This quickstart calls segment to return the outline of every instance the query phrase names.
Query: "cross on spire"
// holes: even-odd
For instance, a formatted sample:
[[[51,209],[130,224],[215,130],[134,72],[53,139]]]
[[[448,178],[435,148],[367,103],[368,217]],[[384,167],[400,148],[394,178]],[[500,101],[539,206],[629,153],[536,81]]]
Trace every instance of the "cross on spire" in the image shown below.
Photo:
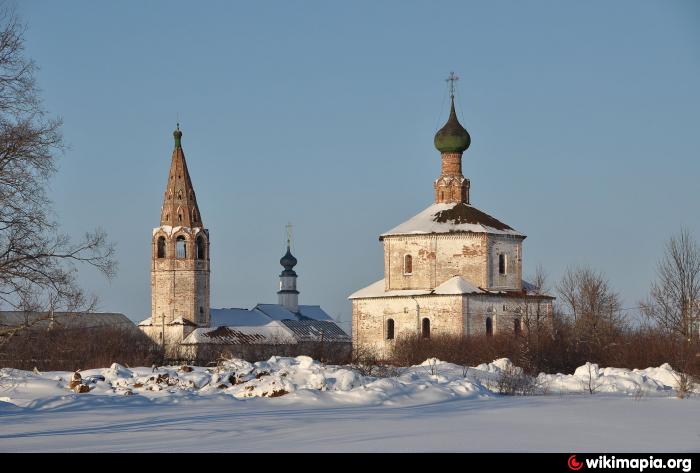
[[[290,221],[286,226],[287,240],[287,249],[290,249],[291,247],[292,231],[292,225]]]
[[[455,86],[455,82],[459,80],[459,78],[454,72],[450,72],[448,78],[444,80],[450,84],[448,86],[449,88],[451,98],[454,98]]]

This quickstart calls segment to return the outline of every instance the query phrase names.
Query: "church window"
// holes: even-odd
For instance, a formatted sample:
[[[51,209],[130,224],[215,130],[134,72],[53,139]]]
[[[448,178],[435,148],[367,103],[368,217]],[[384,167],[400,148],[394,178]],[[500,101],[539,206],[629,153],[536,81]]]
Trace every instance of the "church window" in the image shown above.
[[[412,274],[412,256],[410,255],[405,255],[404,258],[404,274],[408,275]]]
[[[514,319],[514,334],[516,335],[520,335],[521,331],[521,322],[519,318],[515,318],[517,319]]]
[[[165,258],[166,245],[165,238],[162,236],[158,238],[157,243],[157,258]]]
[[[198,236],[196,240],[196,258],[199,259],[206,259],[206,250],[204,240],[201,236]]]
[[[500,255],[499,253],[499,274],[503,275],[507,274],[507,259],[506,254],[501,253]]]
[[[430,338],[430,333],[431,329],[430,325],[430,321],[427,317],[422,320],[422,337],[425,338]]]
[[[492,336],[493,334],[493,326],[492,319],[489,317],[487,317],[486,320],[486,335],[488,336]]]
[[[387,321],[386,334],[386,339],[390,340],[394,339],[394,328],[395,324],[393,319],[388,319]]]
[[[178,194],[178,200],[182,200],[182,191],[179,191]]]
[[[178,222],[180,222],[181,224],[182,220],[182,214],[179,213],[178,216]]]
[[[183,237],[182,235],[177,237],[176,242],[176,256],[181,259],[187,257],[186,245],[186,241],[184,235]]]

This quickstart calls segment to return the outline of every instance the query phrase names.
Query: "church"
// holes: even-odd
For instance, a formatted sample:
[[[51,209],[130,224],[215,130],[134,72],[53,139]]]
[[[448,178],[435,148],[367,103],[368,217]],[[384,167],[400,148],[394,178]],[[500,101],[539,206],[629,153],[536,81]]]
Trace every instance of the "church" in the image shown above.
[[[388,356],[397,339],[402,336],[433,337],[443,335],[458,336],[520,333],[528,316],[536,314],[551,322],[553,298],[522,279],[522,244],[526,236],[505,223],[471,205],[470,182],[462,173],[462,156],[472,143],[470,135],[457,118],[454,102],[454,76],[451,75],[451,106],[448,121],[435,135],[434,144],[441,156],[441,174],[434,182],[434,203],[413,217],[379,236],[384,248],[384,278],[350,295],[352,306],[352,332],[353,346],[368,349],[380,356]]]
[[[204,226],[182,147],[182,133],[178,125],[174,133],[174,145],[160,217],[160,225],[152,230],[151,283],[151,316],[138,324],[140,330],[165,349],[168,355],[192,359],[201,358],[203,353],[228,353],[237,357],[252,353],[251,346],[272,347],[279,352],[281,346],[296,347],[299,354],[309,347],[321,343],[329,350],[344,350],[350,347],[350,338],[319,305],[300,305],[297,287],[296,259],[291,252],[291,239],[288,232],[286,252],[280,261],[282,268],[277,304],[259,304],[252,309],[236,308],[210,308],[210,232]]]

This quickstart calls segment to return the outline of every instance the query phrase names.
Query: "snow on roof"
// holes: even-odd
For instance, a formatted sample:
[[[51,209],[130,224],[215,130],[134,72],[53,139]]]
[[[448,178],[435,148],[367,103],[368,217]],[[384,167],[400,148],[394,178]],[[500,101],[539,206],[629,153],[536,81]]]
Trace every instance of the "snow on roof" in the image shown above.
[[[272,320],[269,316],[256,309],[251,310],[242,308],[210,308],[210,326],[214,327],[223,326],[260,326],[269,324]]]
[[[394,228],[380,235],[380,239],[386,236],[399,235],[462,232],[485,233],[526,237],[502,222],[470,205],[462,203],[437,203],[430,206],[415,216]]]
[[[444,282],[433,290],[433,294],[446,294],[444,295],[455,294],[484,293],[484,291],[472,284],[468,282],[459,276],[454,276],[454,277]]]
[[[478,293],[484,293],[486,292],[463,279],[461,276],[456,276],[446,281],[432,290],[415,289],[395,290],[385,291],[385,284],[384,279],[378,281],[364,288],[357,291],[349,296],[349,299],[403,296],[428,295],[432,294],[445,295],[452,295]]]
[[[170,236],[178,232],[182,231],[186,233],[191,233],[195,235],[204,230],[199,227],[189,228],[191,227],[179,226],[173,227],[169,225],[163,225],[158,227],[153,228],[152,233],[153,236],[162,231],[163,232]]]
[[[222,326],[210,328],[197,328],[184,339],[182,344],[280,344],[293,344],[297,342],[291,330],[278,321],[271,321],[270,323],[260,326]]]

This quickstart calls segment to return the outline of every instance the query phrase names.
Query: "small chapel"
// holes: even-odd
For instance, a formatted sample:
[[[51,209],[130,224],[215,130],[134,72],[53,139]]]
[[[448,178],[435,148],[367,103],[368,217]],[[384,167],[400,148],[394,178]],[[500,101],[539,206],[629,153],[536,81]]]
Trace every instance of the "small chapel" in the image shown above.
[[[384,278],[350,295],[352,306],[352,331],[353,347],[368,348],[380,356],[389,356],[397,339],[402,336],[433,337],[441,335],[493,335],[501,333],[521,333],[524,318],[534,313],[551,322],[553,298],[522,279],[523,241],[526,236],[505,223],[471,205],[470,182],[462,173],[462,156],[472,143],[470,135],[457,118],[454,100],[454,82],[457,76],[450,75],[450,109],[448,121],[435,135],[434,144],[441,156],[441,173],[434,183],[434,203],[413,217],[379,236],[384,249]]]
[[[351,339],[319,305],[299,305],[298,277],[294,268],[298,262],[291,252],[291,234],[288,227],[287,249],[280,262],[283,269],[279,276],[278,304],[259,304],[252,308],[210,308],[210,233],[203,223],[182,146],[182,133],[179,124],[174,132],[174,146],[160,214],[160,224],[152,230],[151,241],[151,315],[138,324],[139,329],[165,349],[166,354],[194,359],[201,357],[202,353],[227,352],[235,357],[252,353],[251,346],[270,347],[281,353],[281,346],[297,346],[299,351],[322,342],[330,350],[347,350]]]

